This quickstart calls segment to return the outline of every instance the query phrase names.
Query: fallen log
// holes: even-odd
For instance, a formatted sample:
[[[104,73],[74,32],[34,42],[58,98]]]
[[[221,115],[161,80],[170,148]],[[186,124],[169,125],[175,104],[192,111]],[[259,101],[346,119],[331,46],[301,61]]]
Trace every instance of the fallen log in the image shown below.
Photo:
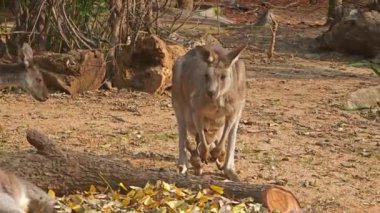
[[[169,85],[170,85],[171,81],[172,68],[176,59],[186,53],[186,49],[182,45],[166,42],[156,36],[140,36],[136,42],[135,47],[132,51],[127,48],[117,53],[117,65],[116,67],[118,75],[116,75],[111,79],[115,87],[122,88],[131,88],[149,93],[162,94]]]
[[[34,59],[41,69],[44,80],[49,90],[65,92],[72,95],[89,90],[95,90],[100,87],[104,79],[106,71],[104,58],[102,53],[98,51],[86,50],[79,50],[75,51],[71,51],[64,54],[44,52],[40,52]]]
[[[65,194],[79,190],[87,190],[90,185],[106,186],[108,184],[115,189],[119,183],[127,183],[130,185],[143,187],[148,182],[154,182],[161,180],[171,183],[175,183],[177,186],[196,189],[200,186],[207,188],[212,184],[224,187],[224,196],[231,198],[241,198],[252,197],[257,202],[261,203],[271,211],[276,209],[282,212],[289,212],[292,210],[300,210],[300,205],[293,193],[281,187],[272,185],[257,185],[241,182],[225,182],[218,180],[206,180],[200,177],[191,175],[182,175],[175,172],[164,170],[146,170],[134,167],[128,162],[122,162],[117,159],[113,159],[92,154],[75,152],[61,149],[56,143],[40,132],[30,128],[27,132],[27,139],[30,144],[36,148],[37,153],[0,153],[0,167],[7,169],[15,173],[21,177],[35,184],[43,189],[53,189],[59,195]]]

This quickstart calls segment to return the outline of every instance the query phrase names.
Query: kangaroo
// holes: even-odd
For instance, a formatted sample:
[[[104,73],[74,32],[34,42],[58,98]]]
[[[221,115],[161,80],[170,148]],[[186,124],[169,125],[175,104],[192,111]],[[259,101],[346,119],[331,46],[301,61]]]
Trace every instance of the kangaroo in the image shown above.
[[[10,172],[0,169],[0,213],[23,213],[27,212],[34,213],[54,213],[55,211],[53,204],[54,202],[47,194],[33,184],[19,178],[14,174]],[[35,197],[35,199],[30,198],[29,195],[31,192]],[[29,189],[31,191],[29,194]]]
[[[26,43],[24,43],[21,49],[22,63],[12,64],[0,64],[0,87],[13,86],[17,86],[21,87],[27,91],[38,101],[43,102],[48,99],[49,93],[42,76],[37,65],[33,61],[33,52],[31,47]]]
[[[12,173],[7,172],[3,170],[0,170],[0,212],[13,213],[22,213],[28,211],[28,206],[30,201],[27,196],[25,187],[17,177]]]
[[[190,162],[193,166],[197,175],[202,173],[200,162],[207,163],[215,160],[219,169],[223,170],[228,179],[235,180],[239,180],[238,176],[235,171],[234,155],[237,131],[239,122],[245,103],[246,78],[244,61],[239,60],[240,53],[246,48],[246,44],[231,51],[227,51],[222,47],[216,45],[197,46],[189,51],[183,56],[178,58],[173,66],[172,87],[172,103],[178,125],[179,143],[179,151],[178,168],[180,173],[186,173],[188,168],[188,163],[186,149],[190,151],[191,155]],[[188,133],[194,136],[197,142],[196,149],[192,149],[187,138]],[[227,140],[227,152],[225,146]]]

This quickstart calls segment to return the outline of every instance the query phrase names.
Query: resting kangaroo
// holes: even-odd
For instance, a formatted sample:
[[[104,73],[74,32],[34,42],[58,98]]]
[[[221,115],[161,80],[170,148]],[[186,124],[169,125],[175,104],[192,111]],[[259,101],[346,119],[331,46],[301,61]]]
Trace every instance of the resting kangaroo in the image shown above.
[[[195,170],[195,173],[199,175],[202,173],[201,162],[216,161],[219,169],[223,169],[226,176],[232,180],[239,180],[235,171],[234,156],[236,137],[239,122],[245,103],[245,87],[246,81],[245,66],[243,61],[239,60],[239,55],[246,47],[245,45],[228,52],[219,46],[198,46],[192,49],[183,56],[177,59],[173,67],[172,92],[172,101],[178,125],[179,141],[179,152],[178,167],[180,173],[186,173],[188,166],[188,161],[186,151],[187,148],[191,154],[191,162]],[[197,145],[196,150],[192,149],[187,138],[187,132],[196,137]],[[225,151],[225,146],[227,140],[227,151]]]
[[[39,188],[28,182],[19,178],[12,173],[0,169],[0,213],[22,213],[26,212],[35,213],[51,213],[55,212],[53,204],[55,203],[48,195],[43,192],[38,192],[35,190],[40,190]],[[35,199],[31,199],[28,195],[28,190],[32,190],[31,193],[35,194],[37,193],[42,196]]]
[[[24,43],[21,50],[21,54],[23,62],[16,64],[0,64],[0,87],[11,86],[17,86],[21,87],[26,90],[37,100],[42,102],[47,100],[49,95],[48,91],[45,84],[42,76],[37,65],[33,61],[33,52],[30,46],[26,43]]]

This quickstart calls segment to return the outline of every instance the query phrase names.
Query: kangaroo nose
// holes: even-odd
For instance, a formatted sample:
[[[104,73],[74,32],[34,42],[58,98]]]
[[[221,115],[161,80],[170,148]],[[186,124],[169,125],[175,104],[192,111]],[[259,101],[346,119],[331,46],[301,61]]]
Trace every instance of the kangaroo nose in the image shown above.
[[[208,91],[207,94],[211,99],[215,94],[215,92],[213,91]]]

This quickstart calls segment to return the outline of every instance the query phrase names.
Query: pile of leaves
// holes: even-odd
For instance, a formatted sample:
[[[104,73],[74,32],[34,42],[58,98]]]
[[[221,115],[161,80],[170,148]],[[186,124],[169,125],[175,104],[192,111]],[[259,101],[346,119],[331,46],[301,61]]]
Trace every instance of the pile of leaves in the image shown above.
[[[177,187],[173,184],[169,184],[162,181],[158,181],[154,184],[147,183],[144,188],[132,186],[127,187],[121,183],[118,190],[106,189],[106,192],[99,192],[95,186],[91,185],[88,191],[62,197],[56,197],[54,192],[50,190],[48,193],[57,200],[56,208],[58,213],[69,212],[106,212],[155,212],[159,213],[174,212],[182,213],[191,212],[231,212],[235,213],[246,212],[268,212],[261,204],[255,203],[251,198],[238,201],[229,199],[223,196],[223,188],[212,184],[208,189],[191,190]]]

